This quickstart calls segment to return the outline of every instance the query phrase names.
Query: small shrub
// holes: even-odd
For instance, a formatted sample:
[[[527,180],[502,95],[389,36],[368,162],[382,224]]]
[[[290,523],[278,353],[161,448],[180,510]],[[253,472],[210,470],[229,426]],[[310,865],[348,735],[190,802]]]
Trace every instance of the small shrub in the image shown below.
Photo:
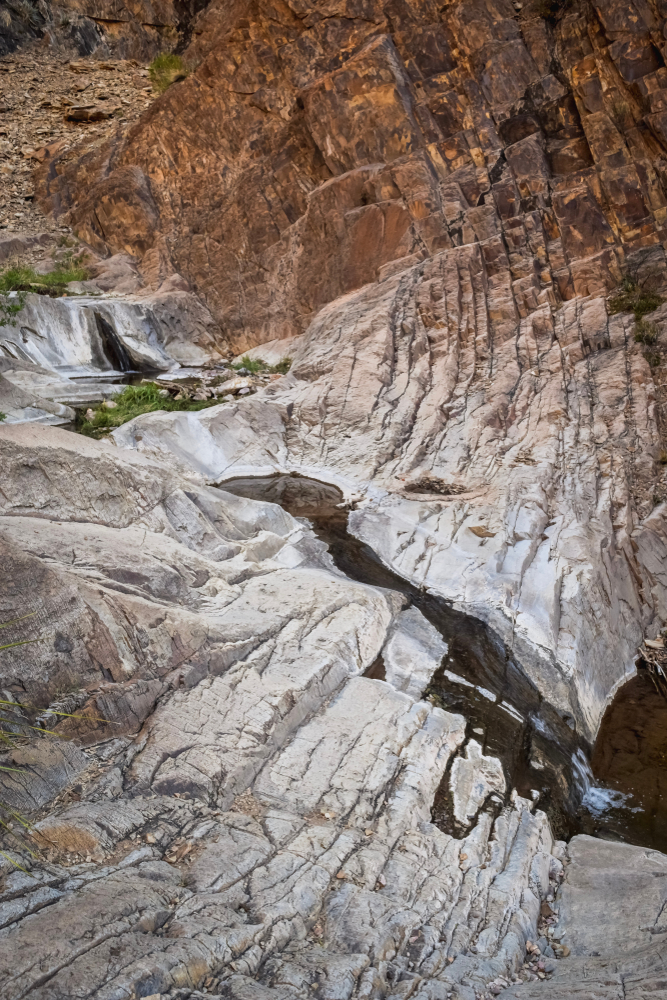
[[[190,74],[180,56],[173,54],[165,53],[156,57],[149,66],[149,76],[154,90],[159,93],[163,93],[174,83],[184,79]]]
[[[41,19],[39,13],[34,4],[27,0],[8,0],[8,6],[14,11],[17,16],[24,24],[33,26],[39,24]]]
[[[612,103],[612,117],[614,121],[621,129],[625,126],[627,119],[631,117],[631,108],[628,102],[624,100],[617,100]]]
[[[179,400],[170,395],[160,396],[161,386],[151,382],[135,386],[128,386],[113,399],[117,406],[109,410],[101,404],[93,410],[93,416],[91,420],[81,412],[77,417],[76,429],[80,433],[89,437],[99,438],[137,416],[145,413],[159,411],[197,411],[220,403],[216,398],[200,401],[183,398]]]
[[[644,289],[634,278],[625,277],[618,290],[608,301],[608,305],[610,314],[633,312],[637,321],[641,320],[643,316],[655,310],[664,301],[663,297],[654,292]]]
[[[646,361],[651,369],[655,369],[661,364],[662,358],[660,351],[656,350],[645,350],[643,353]]]
[[[239,363],[231,366],[237,371],[243,368],[252,374],[262,373],[269,374],[286,374],[289,370],[292,363],[292,359],[288,357],[283,358],[277,365],[270,365],[260,359],[252,359],[248,355],[244,355]]]
[[[655,323],[641,319],[636,323],[634,337],[635,342],[647,345],[653,345],[657,340],[659,331]]]
[[[0,423],[6,420],[7,416],[5,413],[1,412],[0,413]]]

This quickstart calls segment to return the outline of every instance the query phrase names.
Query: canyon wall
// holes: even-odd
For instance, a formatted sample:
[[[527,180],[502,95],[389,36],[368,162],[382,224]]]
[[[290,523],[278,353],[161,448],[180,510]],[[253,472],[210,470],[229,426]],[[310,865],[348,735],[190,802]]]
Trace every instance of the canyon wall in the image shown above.
[[[191,73],[113,135],[40,149],[37,201],[103,257],[120,254],[134,284],[47,303],[32,295],[3,336],[15,389],[66,364],[79,375],[118,338],[137,363],[199,362],[266,345],[293,358],[292,370],[255,393],[199,412],[147,412],[99,443],[53,427],[5,426],[0,429],[1,679],[5,712],[50,728],[51,740],[8,739],[0,763],[0,985],[10,1000],[235,998],[239,1000],[489,1000],[496,996],[642,996],[662,989],[665,858],[656,852],[576,836],[566,848],[539,807],[554,809],[537,742],[525,747],[529,797],[521,797],[487,747],[488,730],[440,706],[428,687],[449,649],[401,592],[346,578],[308,525],[272,504],[248,501],[223,490],[234,476],[301,473],[343,488],[352,532],[401,577],[491,626],[507,664],[518,665],[583,745],[594,737],[610,695],[634,672],[638,646],[667,620],[667,443],[663,423],[667,305],[650,315],[652,346],[635,341],[635,319],[607,297],[623,278],[657,292],[665,287],[667,107],[663,0],[529,1],[490,0],[215,0],[207,6],[66,1],[72,40],[82,51],[148,59],[159,49],[180,46]],[[433,804],[447,799],[459,825],[449,827]],[[496,701],[523,724],[532,708]]]
[[[475,351],[479,367],[488,371],[495,351],[515,336],[519,322],[538,308],[608,291],[628,269],[641,275],[662,267],[666,217],[667,79],[663,56],[666,7],[661,0],[602,0],[598,3],[490,0],[438,3],[433,0],[278,0],[228,3],[213,2],[197,18],[184,61],[197,67],[187,80],[173,87],[135,125],[97,150],[84,148],[44,162],[38,192],[43,207],[68,220],[97,250],[125,250],[142,258],[144,272],[153,279],[175,270],[185,276],[210,307],[234,351],[302,331],[321,306],[399,268],[466,244],[479,244],[488,325]],[[600,346],[587,338],[586,351]]]

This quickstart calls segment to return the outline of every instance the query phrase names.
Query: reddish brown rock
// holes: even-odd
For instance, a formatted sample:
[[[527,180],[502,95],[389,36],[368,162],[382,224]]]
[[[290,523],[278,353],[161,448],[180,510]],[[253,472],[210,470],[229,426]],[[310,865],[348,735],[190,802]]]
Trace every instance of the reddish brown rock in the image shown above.
[[[133,126],[97,150],[46,162],[37,172],[40,203],[70,223],[99,253],[127,252],[143,259],[142,273],[151,284],[176,271],[206,300],[234,351],[301,332],[320,307],[346,293],[454,245],[482,243],[492,311],[506,312],[511,322],[542,304],[611,289],[635,252],[662,243],[667,212],[667,74],[661,23],[646,5],[632,9],[618,0],[604,0],[591,9],[575,2],[556,22],[546,21],[529,2],[519,13],[508,0],[463,0],[442,6],[428,0],[349,0],[334,4],[303,0],[233,4],[216,0],[198,17],[186,59],[200,64],[188,79],[171,87]]]

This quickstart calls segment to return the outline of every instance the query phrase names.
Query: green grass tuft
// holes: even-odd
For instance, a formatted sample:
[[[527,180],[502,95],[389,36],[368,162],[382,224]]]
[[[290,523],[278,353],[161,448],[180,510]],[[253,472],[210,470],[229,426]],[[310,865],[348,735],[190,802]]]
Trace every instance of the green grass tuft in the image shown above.
[[[180,56],[173,54],[165,53],[156,57],[149,66],[149,76],[154,90],[159,93],[163,93],[174,83],[184,79],[190,74]]]
[[[159,396],[160,386],[152,382],[135,386],[128,386],[112,400],[118,405],[110,410],[101,404],[93,409],[94,415],[91,421],[82,412],[77,415],[76,431],[90,437],[99,438],[137,416],[146,413],[160,411],[197,411],[220,403],[216,398],[203,401],[195,401],[185,398],[178,400],[170,395]]]
[[[29,292],[58,296],[63,293],[69,282],[85,280],[89,275],[84,267],[70,262],[56,266],[53,271],[43,275],[38,273],[31,267],[14,265],[0,272],[0,325],[16,325],[15,317],[22,309],[25,303],[25,295]],[[8,298],[9,292],[18,292],[17,296],[12,299]]]
[[[239,363],[232,366],[236,371],[243,368],[253,374],[261,373],[274,374],[286,374],[289,370],[292,363],[292,359],[288,357],[283,358],[277,365],[270,365],[260,359],[252,359],[248,355],[244,355]]]
[[[610,297],[608,304],[610,314],[629,312],[634,313],[635,320],[640,321],[644,315],[652,312],[660,306],[664,301],[663,297],[654,292],[646,290],[639,285],[633,278],[625,277],[617,293]]]
[[[24,266],[12,266],[0,273],[0,294],[6,294],[12,291],[30,291],[44,289],[64,290],[69,282],[86,280],[88,273],[84,267],[73,265],[69,265],[65,267],[56,267],[53,271],[46,274],[38,274],[34,269]]]
[[[7,416],[8,415],[0,411],[0,423],[6,420]]]
[[[646,320],[640,319],[635,326],[634,338],[635,342],[647,345],[653,345],[657,341],[659,332],[656,324]]]

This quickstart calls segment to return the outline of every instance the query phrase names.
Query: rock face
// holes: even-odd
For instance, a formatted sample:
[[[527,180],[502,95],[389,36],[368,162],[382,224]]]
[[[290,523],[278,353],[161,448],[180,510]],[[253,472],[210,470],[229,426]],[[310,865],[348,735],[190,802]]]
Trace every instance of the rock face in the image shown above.
[[[25,295],[23,309],[9,322],[0,326],[0,359],[28,362],[67,374],[92,375],[118,371],[150,369],[167,370],[176,363],[201,364],[220,356],[216,349],[216,328],[208,311],[195,296],[187,292],[160,289],[157,293],[123,297],[85,296],[52,298],[30,293]]]
[[[236,351],[302,331],[315,313],[330,301],[414,263],[469,244],[476,245],[478,280],[485,288],[487,329],[475,347],[478,364],[485,368],[500,343],[514,338],[521,321],[543,308],[611,289],[626,268],[636,269],[651,246],[661,267],[667,200],[664,184],[667,143],[665,125],[664,11],[661,5],[607,0],[562,3],[560,15],[548,21],[538,0],[529,0],[517,11],[510,0],[461,0],[440,5],[429,0],[347,0],[337,3],[296,0],[213,1],[199,18],[185,58],[200,63],[189,79],[171,88],[133,127],[80,158],[54,158],[37,172],[41,204],[66,219],[97,249],[124,250],[144,258],[144,267],[182,272],[202,295]],[[588,351],[599,345],[584,334]]]
[[[206,0],[127,0],[59,0],[58,4],[45,0],[37,3],[10,1],[3,4],[0,39],[0,57],[39,38],[52,50],[77,53],[82,56],[94,54],[97,59],[113,57],[148,60],[159,53],[189,39],[193,19],[206,4]]]
[[[216,480],[234,474],[298,470],[367,494],[351,525],[390,567],[492,623],[548,700],[592,738],[611,694],[634,671],[638,642],[665,619],[663,502],[667,497],[662,457],[667,451],[656,395],[664,403],[628,316],[611,316],[604,295],[626,273],[648,284],[664,280],[664,190],[662,8],[605,0],[593,5],[567,4],[549,21],[533,2],[517,10],[506,0],[467,0],[461,3],[258,3],[209,5],[187,55],[202,60],[194,74],[165,93],[136,124],[99,148],[44,162],[37,172],[38,197],[101,252],[133,253],[148,281],[178,271],[204,299],[234,352],[280,337],[297,346],[292,374],[254,404],[198,418],[151,418],[117,434],[117,441],[170,456]],[[418,487],[426,475],[437,487]]]
[[[293,471],[342,485],[352,495],[365,497],[350,516],[350,527],[394,570],[492,624],[545,696],[587,735],[594,736],[611,691],[635,671],[636,651],[644,629],[655,628],[666,613],[664,582],[665,525],[662,505],[653,507],[663,474],[659,464],[661,441],[655,415],[653,378],[627,318],[608,316],[603,298],[568,301],[554,314],[547,304],[522,321],[517,336],[498,344],[480,369],[476,349],[491,338],[479,248],[471,247],[413,267],[329,305],[313,322],[296,353],[290,374],[245,402],[199,414],[147,415],[114,432],[117,443],[167,458],[216,482],[235,476]],[[588,354],[583,333],[605,340],[605,350]]]
[[[352,582],[333,569],[327,553],[308,528],[272,504],[254,503],[181,478],[165,466],[53,428],[0,428],[3,479],[0,531],[3,559],[0,606],[7,642],[38,641],[3,651],[0,680],[9,697],[49,708],[43,716],[61,737],[4,753],[0,778],[2,807],[30,813],[40,855],[35,861],[7,842],[0,889],[0,991],[7,1000],[146,996],[203,986],[226,997],[294,998],[318,995],[334,998],[394,996],[403,981],[420,1000],[456,995],[466,999],[496,976],[512,976],[535,929],[556,861],[547,818],[515,795],[494,819],[485,811],[461,841],[430,823],[430,804],[450,762],[466,743],[465,721],[384,682],[361,676],[382,649],[404,635],[433,657],[435,640],[414,610],[406,618],[400,595]],[[12,866],[11,857],[32,869],[32,876]]]
[[[35,176],[38,201],[106,258],[94,268],[101,296],[28,302],[15,326],[1,328],[1,383],[20,421],[29,385],[44,392],[43,421],[64,416],[69,388],[49,376],[138,365],[196,364],[223,349],[293,357],[292,371],[254,394],[198,413],[147,413],[98,444],[50,427],[0,427],[1,689],[57,735],[3,752],[0,810],[15,825],[4,830],[0,893],[0,992],[11,1000],[119,1000],[202,991],[229,1000],[472,1000],[508,987],[533,942],[552,925],[554,979],[507,993],[622,997],[660,989],[664,855],[580,838],[555,844],[546,816],[514,791],[478,729],[422,698],[448,650],[428,622],[396,592],[346,579],[307,525],[278,508],[223,492],[230,477],[297,472],[345,490],[351,530],[399,575],[489,623],[543,696],[578,733],[593,739],[610,696],[634,672],[638,644],[667,620],[666,437],[659,367],[667,347],[665,306],[649,319],[652,353],[636,341],[633,317],[611,309],[606,296],[623,275],[663,288],[667,193],[663,0],[512,4],[505,0],[249,0],[214,0],[196,20],[185,56],[197,69],[114,136],[44,156]],[[118,6],[119,45],[153,17],[148,8]],[[16,814],[30,814],[36,859],[17,846]],[[431,812],[436,795],[448,797],[456,829],[439,829]],[[153,15],[162,27],[174,13],[168,3]],[[82,15],[105,20],[104,3]]]
[[[573,997],[619,1000],[660,994],[664,990],[665,958],[662,937],[666,929],[662,916],[666,900],[662,881],[665,876],[666,855],[622,844],[606,843],[591,837],[574,837],[568,847],[565,880],[557,898],[559,917],[552,937],[570,949],[573,957],[566,962],[552,963],[555,967],[554,979],[548,983],[534,983],[500,993],[503,1000],[536,1000],[542,996],[551,1000],[569,1000]]]

